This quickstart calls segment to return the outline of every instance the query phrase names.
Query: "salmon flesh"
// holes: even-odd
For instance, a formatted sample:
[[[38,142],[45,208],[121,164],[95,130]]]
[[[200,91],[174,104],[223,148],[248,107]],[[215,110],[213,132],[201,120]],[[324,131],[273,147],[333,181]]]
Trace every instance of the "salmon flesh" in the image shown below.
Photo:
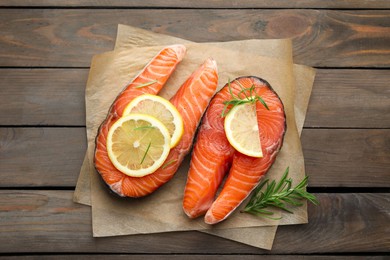
[[[209,224],[215,224],[227,218],[249,195],[272,165],[282,145],[286,128],[286,120],[283,103],[267,81],[256,77],[251,76],[238,78],[226,85],[214,96],[202,120],[193,149],[183,200],[183,210],[191,218],[195,218],[205,214],[205,222]],[[230,145],[225,133],[223,112],[225,106],[224,102],[231,100],[233,95],[243,97],[255,94],[261,97],[267,105],[269,110],[260,102],[256,102],[256,112],[263,155],[262,158],[251,157],[238,152]],[[224,186],[217,197],[216,194],[226,174],[228,174]],[[248,91],[252,87],[254,92]]]
[[[191,76],[180,88],[170,101],[176,107],[183,118],[184,124],[184,132],[181,141],[172,149],[171,149],[165,164],[153,173],[142,177],[131,177],[117,170],[110,160],[108,156],[106,144],[108,132],[111,126],[121,117],[126,106],[136,97],[145,93],[152,94],[158,94],[178,64],[183,59],[186,50],[183,45],[173,45],[165,48],[152,59],[139,74],[118,96],[113,103],[105,120],[100,127],[96,139],[96,144],[94,160],[95,168],[104,181],[113,192],[122,197],[141,197],[150,194],[172,178],[182,161],[184,157],[190,150],[196,129],[207,106],[216,89],[218,80],[216,62],[212,60],[208,60],[194,72]],[[136,88],[142,84],[145,86]],[[155,82],[152,84],[147,84],[151,82]]]

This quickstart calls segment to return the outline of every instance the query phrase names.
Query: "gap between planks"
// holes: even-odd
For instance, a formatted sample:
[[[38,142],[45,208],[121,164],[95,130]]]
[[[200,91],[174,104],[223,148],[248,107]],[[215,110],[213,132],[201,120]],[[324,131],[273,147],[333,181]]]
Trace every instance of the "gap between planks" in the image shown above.
[[[390,220],[390,194],[369,194],[365,193],[337,194],[315,194],[320,202],[319,206],[308,205],[309,223],[304,225],[282,226],[278,228],[273,249],[270,252],[197,232],[181,232],[113,237],[103,238],[92,238],[91,227],[91,208],[73,203],[71,191],[9,191],[1,190],[0,195],[0,216],[3,222],[0,226],[0,253],[46,253],[55,252],[76,253],[80,252],[85,253],[102,253],[165,254],[169,253],[192,254],[226,254],[227,250],[231,254],[323,254],[382,253],[387,253],[390,245],[390,228],[387,224]]]

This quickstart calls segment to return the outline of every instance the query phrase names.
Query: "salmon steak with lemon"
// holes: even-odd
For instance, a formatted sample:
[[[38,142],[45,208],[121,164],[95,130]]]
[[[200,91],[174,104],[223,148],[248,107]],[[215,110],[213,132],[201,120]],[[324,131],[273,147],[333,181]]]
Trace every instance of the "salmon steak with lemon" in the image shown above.
[[[195,131],[205,110],[216,89],[217,83],[217,70],[215,61],[208,60],[194,72],[190,78],[184,83],[170,101],[164,99],[156,95],[161,89],[172,72],[184,56],[185,48],[181,45],[175,45],[159,53],[143,70],[135,79],[115,100],[106,119],[101,126],[96,139],[95,162],[95,167],[107,185],[118,195],[124,197],[142,197],[150,194],[172,178],[191,146]],[[140,76],[144,80],[138,84],[134,84]]]
[[[213,98],[202,120],[193,149],[183,200],[183,210],[191,218],[195,218],[205,214],[204,220],[208,224],[215,224],[227,218],[249,195],[272,165],[282,145],[286,128],[286,120],[283,103],[267,81],[256,77],[250,76],[238,78],[224,86]],[[226,181],[219,194],[215,196],[226,174]]]

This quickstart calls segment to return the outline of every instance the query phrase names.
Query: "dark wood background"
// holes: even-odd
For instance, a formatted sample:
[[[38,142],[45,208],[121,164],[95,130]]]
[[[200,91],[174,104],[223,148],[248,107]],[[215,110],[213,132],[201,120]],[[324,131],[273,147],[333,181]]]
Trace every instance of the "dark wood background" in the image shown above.
[[[263,255],[268,259],[278,259],[281,254],[296,258],[320,259],[329,257],[353,259],[360,258],[380,259],[388,257],[390,250],[390,0],[366,0],[322,1],[318,0],[242,1],[203,0],[191,1],[166,0],[162,1],[87,0],[83,1],[2,0],[0,7],[0,256],[18,256],[26,258],[59,258],[73,256],[84,258],[129,257],[143,259],[153,256],[165,259],[198,259],[206,255],[213,259],[224,255],[225,259],[257,259],[257,255]],[[307,173],[310,177],[309,191],[315,193],[320,201],[319,207],[309,206],[309,225],[282,226],[278,230],[272,251],[267,251],[198,232],[181,232],[96,239],[92,237],[90,208],[72,202],[72,196],[86,147],[84,91],[91,57],[95,54],[113,49],[118,22],[199,42],[239,40],[253,38],[293,38],[295,62],[316,67],[317,73],[302,136],[302,142]]]

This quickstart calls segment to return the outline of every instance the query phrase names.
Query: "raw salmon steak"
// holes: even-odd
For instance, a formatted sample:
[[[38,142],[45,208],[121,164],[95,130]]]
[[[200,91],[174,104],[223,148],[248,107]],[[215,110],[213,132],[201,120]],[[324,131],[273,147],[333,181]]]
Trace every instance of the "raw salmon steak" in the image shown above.
[[[209,59],[190,76],[171,99],[170,101],[177,109],[183,118],[184,126],[184,132],[180,141],[175,147],[171,149],[167,159],[161,167],[153,173],[142,177],[131,177],[124,174],[115,168],[109,159],[106,148],[106,138],[109,128],[115,121],[111,122],[111,124],[103,123],[100,132],[101,139],[97,138],[97,146],[95,156],[95,165],[103,179],[114,192],[121,196],[128,197],[142,197],[150,194],[172,178],[179,167],[184,157],[190,150],[195,133],[202,116],[208,104],[215,92],[218,80],[216,61]],[[113,105],[114,108],[113,113],[123,112],[124,107],[134,98],[143,93],[136,93],[130,99],[126,99],[125,105],[116,105],[117,101],[121,101],[121,94],[116,100]],[[174,69],[177,63],[172,62],[168,59],[167,63]],[[161,89],[162,85],[158,90],[146,93],[156,94]],[[164,66],[165,57],[158,67]],[[163,74],[160,72],[156,71],[157,76]],[[177,54],[182,54],[185,52],[181,50]],[[132,89],[130,85],[127,89]],[[179,55],[180,60],[183,57]],[[108,117],[110,118],[111,111]]]
[[[215,224],[227,218],[249,195],[272,165],[282,145],[286,126],[286,119],[283,104],[279,97],[266,81],[256,77],[251,76],[237,78],[229,84],[225,85],[213,98],[203,118],[194,146],[183,199],[183,211],[191,218],[195,218],[205,214],[205,222],[209,224]],[[222,115],[225,106],[224,102],[231,100],[232,96],[231,92],[236,96],[249,96],[255,93],[265,101],[269,109],[259,102],[256,103],[256,112],[263,155],[262,158],[249,157],[235,150],[230,144],[226,136],[224,128],[224,119]],[[215,200],[218,188],[227,173],[226,181],[220,193]],[[254,93],[248,90],[254,86]]]
[[[107,185],[116,193],[121,196],[125,196],[122,185],[124,174],[117,170],[110,160],[108,156],[106,144],[108,132],[111,126],[121,117],[126,106],[136,97],[145,93],[152,94],[157,94],[162,88],[170,76],[174,71],[179,62],[183,59],[186,49],[184,45],[172,45],[163,49],[154,57],[122,92],[117,97],[110,108],[106,118],[99,128],[97,136],[95,140],[96,144],[94,160],[94,164],[97,171],[101,176]]]

